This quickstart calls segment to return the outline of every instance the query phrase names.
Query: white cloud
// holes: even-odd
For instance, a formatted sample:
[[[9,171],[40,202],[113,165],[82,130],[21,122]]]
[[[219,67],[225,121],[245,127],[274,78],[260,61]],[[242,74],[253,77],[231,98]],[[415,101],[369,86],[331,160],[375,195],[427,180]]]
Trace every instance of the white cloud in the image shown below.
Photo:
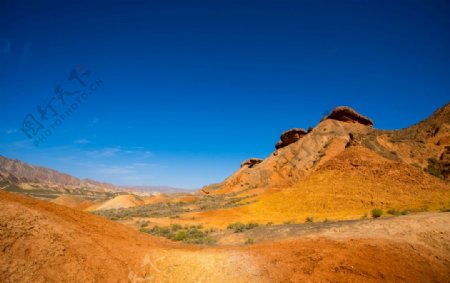
[[[17,133],[19,131],[16,129],[7,129],[5,132],[6,135],[9,135]]]
[[[114,156],[118,153],[122,151],[121,150],[120,148],[106,148],[102,150],[99,153],[100,156],[103,157],[110,157]]]
[[[75,140],[74,143],[77,144],[88,144],[89,142],[89,140],[85,139],[77,139],[79,140]]]
[[[113,166],[115,167],[108,167],[99,169],[99,172],[103,174],[115,174],[126,175],[135,174],[136,172],[137,171],[133,170],[128,166],[121,167],[117,166]]]
[[[162,166],[160,164],[152,163],[138,162],[134,162],[136,163],[132,163],[133,168],[136,167],[158,167]]]
[[[99,123],[100,121],[100,119],[96,117],[95,117],[88,123],[88,127],[93,127]]]
[[[109,157],[111,157],[116,156],[120,151],[121,153],[121,149],[117,147],[108,147],[110,148],[105,148],[98,150],[90,151],[86,153],[91,156],[98,158]]]

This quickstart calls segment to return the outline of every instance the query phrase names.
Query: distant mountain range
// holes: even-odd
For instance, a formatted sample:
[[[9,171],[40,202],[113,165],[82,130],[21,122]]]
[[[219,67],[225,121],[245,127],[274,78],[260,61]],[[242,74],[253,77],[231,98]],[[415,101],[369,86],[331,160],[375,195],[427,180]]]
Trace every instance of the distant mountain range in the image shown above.
[[[53,199],[66,194],[93,200],[98,200],[109,199],[120,194],[137,193],[168,193],[187,192],[189,191],[177,188],[162,186],[118,186],[104,182],[100,182],[90,179],[80,179],[65,173],[62,173],[52,169],[40,166],[31,165],[16,159],[11,159],[0,155],[0,189],[13,192],[20,193],[43,199]]]
[[[62,173],[52,169],[40,166],[36,166],[28,164],[16,159],[10,159],[0,155],[0,173],[3,175],[12,175],[20,181],[30,183],[55,184],[71,187],[85,187],[100,190],[120,190],[120,187],[108,183],[95,181],[90,179],[80,179],[68,174]]]

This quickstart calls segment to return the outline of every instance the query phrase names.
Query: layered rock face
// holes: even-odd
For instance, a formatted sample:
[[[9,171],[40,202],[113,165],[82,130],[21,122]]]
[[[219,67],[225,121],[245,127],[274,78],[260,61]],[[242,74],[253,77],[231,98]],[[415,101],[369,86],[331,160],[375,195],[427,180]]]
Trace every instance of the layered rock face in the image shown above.
[[[324,162],[342,152],[351,140],[350,133],[365,133],[373,129],[362,123],[354,123],[354,121],[342,121],[334,119],[324,119],[317,127],[310,130],[308,132],[300,128],[291,129],[282,133],[280,140],[276,145],[276,151],[264,160],[246,161],[242,164],[240,169],[222,183],[204,187],[200,192],[218,194],[258,188],[268,188],[288,186],[293,183],[308,175]]]
[[[450,139],[450,104],[448,104],[424,121],[406,129],[394,131],[387,131],[374,129],[372,120],[360,114],[353,109],[345,106],[336,108],[314,128],[307,131],[297,128],[286,131],[281,135],[280,140],[276,145],[276,151],[264,160],[250,159],[241,164],[241,168],[221,183],[203,187],[201,192],[211,194],[219,194],[257,189],[279,188],[288,187],[315,172],[324,163],[340,154],[349,147],[356,146],[363,146],[386,158],[421,168],[429,173],[429,160],[437,160],[441,164],[435,176],[441,178],[448,178],[448,156],[447,149]]]

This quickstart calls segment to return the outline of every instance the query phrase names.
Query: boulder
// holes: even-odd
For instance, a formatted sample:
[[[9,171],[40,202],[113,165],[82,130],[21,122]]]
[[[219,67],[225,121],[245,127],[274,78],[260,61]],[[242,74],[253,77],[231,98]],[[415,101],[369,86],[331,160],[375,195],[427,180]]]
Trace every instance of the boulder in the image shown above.
[[[279,149],[289,145],[297,141],[307,134],[307,132],[303,129],[297,128],[293,128],[282,133],[280,137],[280,139],[275,146],[276,149]]]
[[[343,106],[334,109],[329,115],[324,117],[322,121],[330,119],[335,120],[346,122],[355,123],[357,123],[368,126],[373,126],[373,121],[370,119],[358,113],[353,109],[349,107]]]
[[[256,165],[262,162],[264,160],[257,158],[251,158],[241,163],[241,168],[245,166],[249,166],[247,167],[251,168]]]

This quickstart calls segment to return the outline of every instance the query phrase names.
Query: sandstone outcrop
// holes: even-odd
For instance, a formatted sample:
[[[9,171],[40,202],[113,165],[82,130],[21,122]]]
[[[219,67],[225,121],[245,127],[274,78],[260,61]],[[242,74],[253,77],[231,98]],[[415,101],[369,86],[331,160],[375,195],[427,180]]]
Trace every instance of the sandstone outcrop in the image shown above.
[[[297,128],[293,128],[282,133],[280,137],[280,139],[275,146],[276,149],[279,149],[289,145],[297,141],[306,135],[308,133],[303,129]]]
[[[248,168],[252,168],[254,166],[262,162],[264,160],[257,158],[251,158],[241,163],[241,168],[245,166],[248,166]]]
[[[356,123],[362,124],[368,126],[373,126],[373,121],[367,117],[360,114],[353,109],[349,107],[343,106],[335,108],[328,116],[327,116],[322,119],[322,121],[329,119],[341,121],[345,122]]]

